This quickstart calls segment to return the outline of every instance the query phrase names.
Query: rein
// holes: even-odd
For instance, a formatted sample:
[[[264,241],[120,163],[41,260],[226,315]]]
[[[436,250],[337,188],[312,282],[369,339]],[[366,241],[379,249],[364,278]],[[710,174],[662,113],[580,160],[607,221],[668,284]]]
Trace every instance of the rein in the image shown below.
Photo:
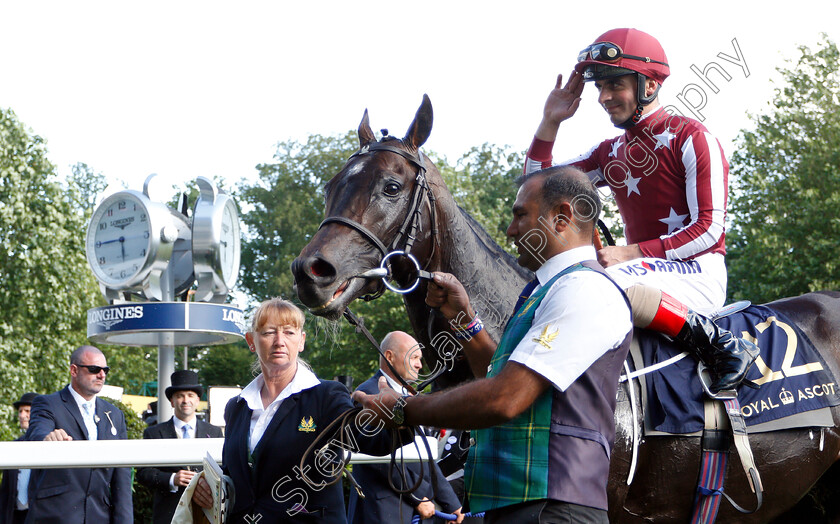
[[[326,217],[319,226],[319,230],[326,225],[332,223],[339,223],[356,231],[379,251],[383,260],[390,252],[400,250],[409,254],[420,230],[420,218],[425,197],[430,209],[430,220],[433,254],[436,247],[437,228],[436,224],[435,197],[428,183],[426,176],[426,165],[419,150],[416,155],[408,151],[392,146],[385,142],[387,137],[383,137],[379,142],[366,145],[349,157],[347,163],[359,156],[380,151],[390,152],[400,156],[407,160],[417,168],[414,185],[412,189],[408,211],[394,239],[389,247],[367,228],[358,222],[346,217],[336,216]],[[381,284],[374,293],[360,297],[366,301],[370,301],[380,297],[385,291],[385,284]]]
[[[420,487],[424,477],[423,460],[428,460],[429,473],[433,471],[434,463],[431,450],[426,435],[415,426],[410,426],[402,430],[398,429],[393,430],[391,435],[392,443],[391,459],[389,463],[389,485],[395,492],[412,497],[415,505],[421,501],[412,494]],[[318,489],[335,484],[341,477],[341,472],[345,473],[361,498],[365,497],[357,482],[346,468],[351,459],[355,441],[352,428],[357,422],[357,417],[364,409],[360,407],[354,407],[345,411],[330,423],[312,442],[302,455],[299,467],[300,471],[307,472],[306,460],[313,452],[317,462],[319,456],[330,457],[326,453],[328,449],[337,447],[347,453],[331,453],[332,457],[328,460],[334,467],[324,476],[333,478],[319,486]],[[407,486],[408,481],[404,461],[401,455],[398,472],[403,488],[395,487],[393,481],[393,472],[397,465],[396,451],[409,443],[402,441],[410,430],[412,436],[417,435],[422,437],[428,459],[420,459],[420,472],[414,486]],[[437,477],[432,473],[430,477],[433,493],[438,494]],[[316,487],[304,474],[303,481],[312,486]],[[420,453],[416,440],[412,439],[419,457]]]
[[[361,498],[365,498],[361,488],[350,472],[345,470],[351,459],[352,453],[348,437],[352,425],[356,423],[356,416],[362,411],[362,407],[354,407],[347,410],[329,424],[313,441],[301,457],[300,470],[305,471],[307,457],[314,452],[317,455],[326,451],[329,446],[337,443],[338,447],[347,452],[342,458],[334,458],[334,478],[325,485],[330,486],[340,479],[340,471],[344,472]],[[392,432],[392,448],[388,471],[389,485],[394,492],[411,497],[415,506],[421,501],[412,494],[420,487],[424,477],[423,459],[420,460],[420,473],[414,485],[409,486],[403,456],[397,465],[396,450],[408,444],[403,442],[403,433],[398,429]],[[445,370],[445,366],[421,383],[416,388],[407,383],[384,356],[380,346],[364,325],[364,320],[352,313],[349,308],[345,308],[344,317],[355,328],[357,333],[362,333],[375,348],[398,382],[412,395],[416,395],[441,374]],[[421,436],[425,447],[433,494],[438,494],[437,477],[433,474],[434,462],[426,436],[416,425],[407,428],[412,434]],[[396,468],[402,487],[395,486],[393,473]],[[317,446],[329,437],[328,442],[316,450]],[[412,441],[421,456],[416,440]],[[333,437],[338,434],[338,441]],[[354,439],[349,437],[350,442]]]

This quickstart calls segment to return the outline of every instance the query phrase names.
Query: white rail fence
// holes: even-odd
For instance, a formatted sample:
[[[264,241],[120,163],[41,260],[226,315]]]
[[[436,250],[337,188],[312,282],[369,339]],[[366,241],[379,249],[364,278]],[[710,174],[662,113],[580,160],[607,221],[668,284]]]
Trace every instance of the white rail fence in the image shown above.
[[[200,466],[208,452],[221,465],[224,438],[205,438],[201,439],[162,439],[43,442],[16,441],[12,442],[0,442],[0,469],[42,469],[99,467]],[[413,462],[427,459],[426,449],[421,437],[417,437],[416,444],[407,446],[402,449],[404,460]],[[351,463],[388,463],[390,456],[378,457],[355,453],[351,456]],[[438,458],[438,443],[434,437],[426,437],[434,460]]]

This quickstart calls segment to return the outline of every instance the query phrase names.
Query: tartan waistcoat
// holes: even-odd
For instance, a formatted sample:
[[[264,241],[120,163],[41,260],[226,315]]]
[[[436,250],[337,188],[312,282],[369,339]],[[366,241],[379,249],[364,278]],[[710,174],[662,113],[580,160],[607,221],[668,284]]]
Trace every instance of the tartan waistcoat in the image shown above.
[[[470,512],[486,511],[532,500],[551,499],[607,510],[606,486],[609,469],[609,457],[614,441],[614,414],[619,372],[629,349],[630,332],[620,346],[605,353],[564,391],[551,386],[525,411],[506,423],[473,432],[476,444],[470,449],[465,469]],[[488,377],[498,375],[515,348],[531,328],[537,308],[554,282],[563,276],[579,270],[595,271],[609,278],[597,263],[586,261],[571,266],[560,272],[523,303],[507,326],[492,359]]]

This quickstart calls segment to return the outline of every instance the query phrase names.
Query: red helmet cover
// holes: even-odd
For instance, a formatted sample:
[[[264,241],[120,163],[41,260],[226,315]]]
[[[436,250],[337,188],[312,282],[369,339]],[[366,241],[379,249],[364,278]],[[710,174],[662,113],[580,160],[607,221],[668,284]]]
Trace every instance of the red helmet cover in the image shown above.
[[[620,46],[623,54],[649,58],[667,64],[668,60],[660,43],[652,36],[639,30],[630,28],[621,28],[608,31],[597,38],[592,44],[607,42]],[[634,71],[653,79],[661,85],[671,72],[667,65],[627,58],[621,58],[614,62],[597,61],[590,58],[578,63],[575,67],[576,71],[583,74],[587,66],[598,64],[606,66],[618,67]]]

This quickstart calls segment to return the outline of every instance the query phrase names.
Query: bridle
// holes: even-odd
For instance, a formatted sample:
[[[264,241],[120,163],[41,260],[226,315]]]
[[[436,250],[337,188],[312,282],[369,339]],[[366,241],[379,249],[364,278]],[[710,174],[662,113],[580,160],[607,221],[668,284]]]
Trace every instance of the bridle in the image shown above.
[[[409,254],[420,230],[420,219],[424,200],[428,202],[430,210],[430,220],[433,255],[435,250],[437,233],[436,222],[435,197],[426,179],[426,167],[419,149],[416,155],[403,149],[388,144],[394,141],[403,144],[402,140],[387,136],[383,136],[382,140],[361,147],[358,151],[349,157],[345,166],[351,162],[354,158],[379,151],[385,151],[399,155],[407,160],[417,168],[414,187],[411,194],[409,208],[399,229],[394,239],[388,247],[372,232],[361,224],[347,217],[336,216],[326,217],[319,226],[319,230],[327,224],[338,223],[349,227],[357,232],[379,251],[383,260],[390,252],[400,250]],[[361,297],[364,301],[371,301],[381,296],[386,288],[381,281],[379,286],[375,292]]]
[[[387,131],[383,131],[383,137],[380,141],[365,145],[349,157],[345,166],[357,157],[381,151],[397,154],[410,162],[417,169],[414,186],[411,193],[409,207],[398,231],[390,246],[386,246],[377,235],[358,222],[346,217],[338,216],[326,217],[319,226],[319,230],[327,224],[336,223],[349,227],[358,233],[380,252],[380,262],[384,263],[393,254],[400,251],[408,256],[420,230],[420,220],[424,201],[428,203],[430,211],[430,223],[432,242],[432,252],[429,258],[430,262],[436,250],[437,236],[435,198],[426,176],[427,169],[422,155],[418,149],[417,155],[389,144],[393,142],[404,145],[403,141],[387,135]],[[410,392],[421,391],[445,370],[445,366],[422,382],[416,389],[403,380],[384,357],[378,343],[365,326],[363,320],[355,315],[346,306],[343,317],[376,348],[400,383]],[[384,277],[374,293],[360,297],[367,302],[381,297],[386,288]],[[415,287],[411,287],[407,292],[412,291]]]

